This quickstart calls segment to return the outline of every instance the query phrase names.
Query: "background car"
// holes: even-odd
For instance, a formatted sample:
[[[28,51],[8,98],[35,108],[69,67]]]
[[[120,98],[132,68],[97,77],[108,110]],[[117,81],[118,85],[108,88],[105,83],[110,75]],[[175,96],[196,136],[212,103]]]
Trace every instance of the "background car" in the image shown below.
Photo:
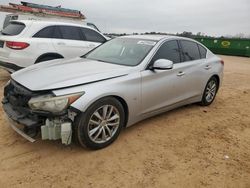
[[[13,14],[7,14],[3,23],[3,28],[7,27],[10,23],[11,21],[24,20],[35,20],[48,21],[70,23],[75,23],[81,25],[86,25],[100,32],[101,32],[97,26],[93,23],[84,21],[80,19],[76,19],[64,17],[55,16],[55,14],[53,17],[44,15],[31,14],[25,13],[21,11],[20,12]]]
[[[27,21],[13,21],[6,27],[2,31],[0,37],[0,66],[6,69],[11,72],[15,71],[34,64],[49,60],[61,58],[71,58],[75,57],[80,56],[88,52],[94,48],[107,41],[106,37],[97,31],[89,27],[78,24],[66,23],[58,22],[54,22],[38,21],[31,20]]]
[[[224,62],[201,44],[191,39],[169,36],[143,36],[129,36],[116,38],[100,46],[94,50],[81,57],[70,60],[59,60],[29,67],[11,75],[12,79],[5,89],[3,103],[3,108],[10,118],[19,123],[24,125],[24,136],[29,139],[29,130],[41,130],[43,139],[55,140],[62,139],[62,143],[69,144],[71,141],[72,131],[77,142],[92,149],[101,149],[111,144],[118,136],[123,127],[128,127],[144,119],[175,108],[192,103],[199,103],[204,106],[211,105],[222,82]]]

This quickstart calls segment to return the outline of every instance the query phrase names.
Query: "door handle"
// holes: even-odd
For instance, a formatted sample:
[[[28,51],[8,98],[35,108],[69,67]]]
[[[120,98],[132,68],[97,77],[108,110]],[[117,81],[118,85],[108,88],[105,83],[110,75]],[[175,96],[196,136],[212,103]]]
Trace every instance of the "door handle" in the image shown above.
[[[56,44],[61,45],[67,45],[63,42],[59,42]]]
[[[185,72],[180,71],[180,72],[176,75],[180,77],[185,75]]]
[[[95,46],[96,45],[92,44],[88,46],[90,48],[94,48]]]
[[[212,68],[211,65],[206,65],[205,68],[206,70],[210,70]]]

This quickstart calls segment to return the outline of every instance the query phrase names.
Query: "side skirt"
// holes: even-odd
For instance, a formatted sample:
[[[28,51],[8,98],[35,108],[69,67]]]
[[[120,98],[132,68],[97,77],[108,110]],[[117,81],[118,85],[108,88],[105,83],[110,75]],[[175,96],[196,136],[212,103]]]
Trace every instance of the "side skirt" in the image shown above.
[[[165,107],[151,112],[145,114],[141,114],[141,116],[137,117],[132,120],[129,120],[127,126],[125,127],[129,127],[143,120],[154,116],[159,115],[161,114],[175,109],[186,105],[195,103],[200,102],[201,98],[200,94],[199,96],[197,96],[187,99],[184,100],[179,102]]]

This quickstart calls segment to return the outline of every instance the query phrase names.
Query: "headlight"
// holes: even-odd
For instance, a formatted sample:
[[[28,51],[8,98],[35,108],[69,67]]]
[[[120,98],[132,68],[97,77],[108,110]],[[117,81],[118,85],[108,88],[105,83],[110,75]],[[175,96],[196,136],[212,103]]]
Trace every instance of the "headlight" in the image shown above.
[[[28,103],[29,107],[34,110],[39,110],[46,111],[54,113],[58,113],[63,111],[64,110],[71,104],[79,98],[85,93],[83,92],[81,93],[77,93],[68,95],[60,96],[56,97],[51,94],[47,95],[40,96],[31,98]]]

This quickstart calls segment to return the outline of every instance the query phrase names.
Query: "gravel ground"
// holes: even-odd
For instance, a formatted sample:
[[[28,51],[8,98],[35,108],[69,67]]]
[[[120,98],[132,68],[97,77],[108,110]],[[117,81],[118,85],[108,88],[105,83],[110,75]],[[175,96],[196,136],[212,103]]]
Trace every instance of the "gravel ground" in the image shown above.
[[[250,58],[221,56],[225,62],[225,72],[223,85],[213,105],[204,108],[197,105],[191,105],[151,118],[123,131],[117,141],[108,148],[98,151],[89,151],[74,145],[66,147],[57,142],[39,140],[34,143],[30,143],[18,135],[10,128],[0,107],[0,187],[100,187],[104,188],[115,187],[199,187],[235,187],[246,188],[250,187],[250,89]],[[0,69],[0,85],[1,99],[4,85],[9,78],[8,74]]]

